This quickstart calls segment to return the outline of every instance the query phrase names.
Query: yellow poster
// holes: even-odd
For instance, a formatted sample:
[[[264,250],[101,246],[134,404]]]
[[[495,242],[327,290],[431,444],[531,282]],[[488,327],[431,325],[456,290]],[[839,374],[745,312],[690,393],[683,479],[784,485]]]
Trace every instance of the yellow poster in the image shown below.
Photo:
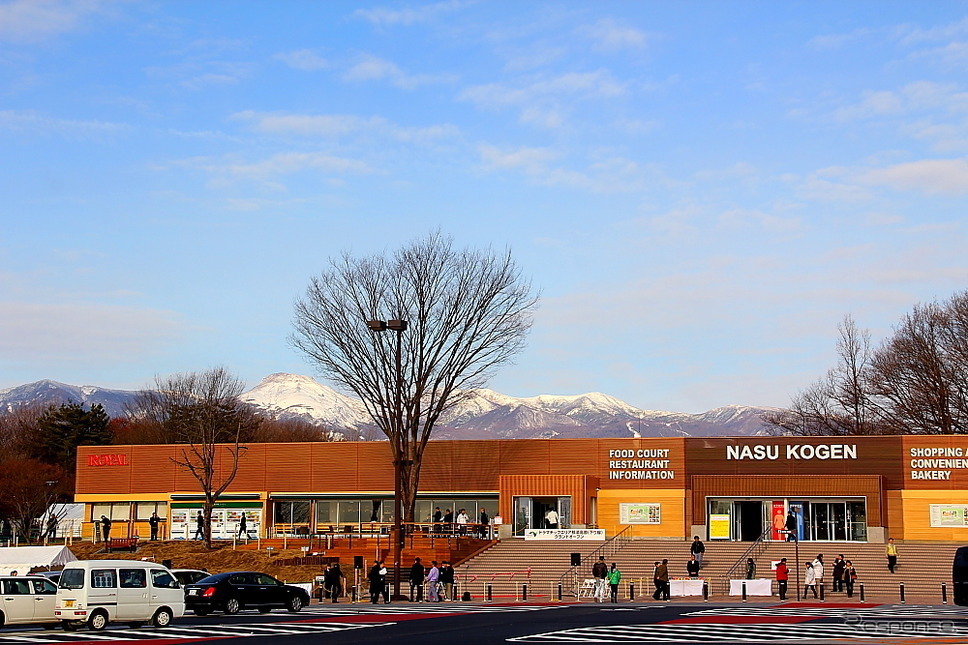
[[[709,539],[730,539],[730,514],[709,514]]]

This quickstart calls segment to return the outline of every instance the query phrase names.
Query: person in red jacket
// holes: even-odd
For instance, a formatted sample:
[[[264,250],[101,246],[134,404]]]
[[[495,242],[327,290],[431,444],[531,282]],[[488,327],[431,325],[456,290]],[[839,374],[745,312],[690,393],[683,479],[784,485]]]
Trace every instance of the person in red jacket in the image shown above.
[[[782,558],[775,568],[775,573],[780,601],[785,601],[786,599],[789,571],[786,563],[788,559]]]

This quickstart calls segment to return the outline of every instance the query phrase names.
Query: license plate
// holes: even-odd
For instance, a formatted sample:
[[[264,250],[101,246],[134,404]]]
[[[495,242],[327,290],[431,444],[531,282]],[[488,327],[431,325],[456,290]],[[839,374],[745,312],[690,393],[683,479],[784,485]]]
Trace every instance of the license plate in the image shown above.
[[[65,600],[64,602],[64,606],[68,608],[70,608],[74,607],[75,600]]]
[[[198,595],[198,590],[196,589],[192,589],[188,590],[188,595],[189,595],[193,596]]]

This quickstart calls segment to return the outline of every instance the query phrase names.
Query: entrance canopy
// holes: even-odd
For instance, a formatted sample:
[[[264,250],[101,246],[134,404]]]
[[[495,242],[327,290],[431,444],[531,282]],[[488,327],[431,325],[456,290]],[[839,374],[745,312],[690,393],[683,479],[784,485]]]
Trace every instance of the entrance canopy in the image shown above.
[[[13,571],[17,571],[19,575],[26,575],[32,568],[43,567],[52,568],[64,565],[77,559],[66,546],[25,546],[23,547],[10,547],[0,548],[0,574],[8,575]]]

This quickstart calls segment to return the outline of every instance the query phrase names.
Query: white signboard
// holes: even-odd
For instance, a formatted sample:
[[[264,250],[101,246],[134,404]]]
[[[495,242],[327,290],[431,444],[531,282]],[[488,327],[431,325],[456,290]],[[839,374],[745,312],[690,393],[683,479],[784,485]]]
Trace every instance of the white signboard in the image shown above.
[[[526,529],[524,533],[525,540],[575,540],[598,541],[605,541],[606,537],[604,529]]]
[[[619,505],[620,524],[661,524],[660,504],[656,503],[623,503]]]

